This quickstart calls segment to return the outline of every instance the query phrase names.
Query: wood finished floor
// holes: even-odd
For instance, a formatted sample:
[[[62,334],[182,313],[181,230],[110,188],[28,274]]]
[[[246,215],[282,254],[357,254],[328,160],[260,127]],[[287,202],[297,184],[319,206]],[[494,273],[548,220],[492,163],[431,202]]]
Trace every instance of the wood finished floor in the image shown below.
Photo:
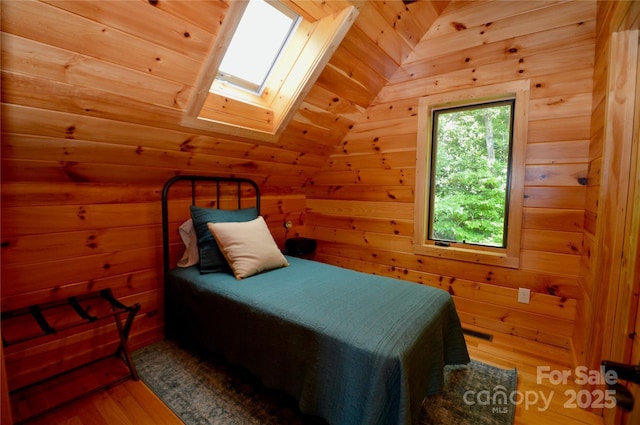
[[[548,366],[553,370],[573,370],[568,350],[563,349],[508,335],[494,334],[492,342],[472,336],[465,337],[472,359],[503,368],[518,368],[518,391],[524,394],[528,391],[543,392],[547,398],[553,393],[553,397],[548,409],[543,409],[544,405],[542,401],[525,409],[524,403],[517,406],[516,411],[515,425],[553,425],[557,424],[570,425],[596,425],[603,424],[601,418],[583,410],[565,408],[564,404],[567,400],[564,394],[565,390],[575,388],[570,381],[565,385],[550,385],[546,379],[541,386],[536,383],[537,366]],[[141,382],[128,381],[103,392],[84,398],[30,422],[29,425],[179,425],[183,423]]]

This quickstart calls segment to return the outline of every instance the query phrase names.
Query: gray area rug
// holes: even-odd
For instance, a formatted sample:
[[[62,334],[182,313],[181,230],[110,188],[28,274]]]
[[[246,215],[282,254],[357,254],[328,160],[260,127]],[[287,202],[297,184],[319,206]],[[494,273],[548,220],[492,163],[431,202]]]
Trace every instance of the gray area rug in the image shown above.
[[[326,425],[325,421],[320,418],[303,414],[298,410],[295,400],[282,392],[265,388],[260,381],[241,368],[231,365],[218,356],[207,354],[194,349],[179,347],[174,341],[161,341],[132,352],[138,373],[143,382],[188,425]],[[517,370],[504,370],[473,361],[467,366],[447,367],[445,371],[445,389],[439,394],[427,397],[423,403],[420,425],[456,424],[461,425],[512,425],[516,406],[508,401],[509,395],[516,391]]]

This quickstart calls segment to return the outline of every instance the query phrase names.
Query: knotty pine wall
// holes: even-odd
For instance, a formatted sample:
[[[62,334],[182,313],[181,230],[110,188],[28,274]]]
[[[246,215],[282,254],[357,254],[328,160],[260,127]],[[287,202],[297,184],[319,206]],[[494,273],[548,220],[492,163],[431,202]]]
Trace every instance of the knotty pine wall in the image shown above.
[[[133,348],[163,337],[160,208],[160,192],[165,181],[176,174],[234,175],[256,179],[263,193],[262,210],[278,243],[282,246],[285,238],[284,220],[294,221],[289,235],[305,233],[306,183],[319,169],[448,2],[419,2],[406,6],[399,0],[385,2],[285,0],[308,19],[314,20],[353,4],[361,13],[279,140],[274,143],[221,135],[181,126],[182,116],[229,8],[229,1],[158,0],[100,1],[4,0],[0,2],[2,63],[2,155],[1,159],[2,195],[1,233],[2,237],[1,302],[3,311],[109,287],[127,304],[138,302],[143,306],[135,321],[130,340]],[[11,389],[105,353],[114,333],[87,331],[73,338],[43,343],[29,348],[7,347],[4,351]],[[185,209],[174,216],[176,225],[189,214]]]
[[[595,49],[596,2],[516,2],[454,2],[443,12],[346,137],[334,150],[328,161],[314,177],[307,193],[306,233],[320,241],[317,260],[443,288],[453,295],[462,321],[495,332],[504,332],[570,348],[578,300],[585,211],[586,179],[588,173],[593,69]],[[423,96],[459,89],[523,79],[530,80],[530,93],[523,230],[519,270],[412,255],[417,118],[418,99]],[[530,305],[516,303],[518,287],[532,289]]]
[[[145,1],[118,2],[119,8],[104,7],[110,2],[2,1],[2,29],[2,310],[111,286],[125,302],[143,304],[130,340],[135,347],[162,337],[160,223],[159,195],[163,182],[177,173],[240,175],[258,180],[264,193],[263,211],[279,244],[285,237],[282,220],[294,220],[292,232],[319,239],[318,260],[373,273],[384,274],[440,287],[452,293],[464,323],[569,347],[573,336],[581,352],[594,320],[580,300],[587,286],[581,275],[588,268],[583,241],[597,195],[589,164],[598,164],[591,111],[595,61],[603,47],[596,40],[596,3],[591,1],[487,2],[416,2],[405,8],[402,2],[343,2],[359,6],[361,14],[279,141],[271,144],[184,128],[178,123],[229,3],[224,2],[160,1],[155,8]],[[521,79],[531,80],[525,210],[521,267],[515,270],[419,257],[411,254],[417,101],[421,95]],[[73,340],[36,347],[26,352],[5,352],[11,387],[62,368],[61,359],[79,362],[95,354],[94,347],[104,345],[100,335],[86,334]],[[291,1],[313,18],[342,2]],[[516,303],[517,287],[533,290],[530,306]],[[33,370],[31,364],[42,364],[45,370]],[[586,330],[575,333],[576,322]],[[579,182],[588,176],[589,187]]]
[[[615,255],[614,239],[620,236],[615,226],[616,216],[625,208],[624,199],[618,199],[618,188],[626,183],[621,178],[622,148],[607,149],[606,143],[621,138],[622,128],[612,127],[608,137],[605,133],[605,120],[616,106],[616,102],[611,102],[607,79],[612,78],[609,71],[610,43],[613,32],[640,29],[640,2],[598,2],[597,14],[596,51],[592,108],[591,134],[589,148],[589,171],[586,201],[581,272],[578,289],[581,301],[577,306],[574,342],[576,349],[576,363],[595,369],[599,367],[601,360],[612,358],[605,353],[612,348],[604,346],[606,338],[611,343],[617,345],[621,341],[613,341],[613,323],[605,320],[612,285],[619,284],[611,277],[616,273],[615,262],[625,260]],[[637,75],[621,75],[615,84],[625,84],[625,78],[634,79]],[[630,293],[625,295],[628,300],[639,295]],[[607,150],[611,158],[603,158]],[[636,138],[635,143],[637,150],[638,142]],[[602,176],[607,176],[607,180],[603,180]]]

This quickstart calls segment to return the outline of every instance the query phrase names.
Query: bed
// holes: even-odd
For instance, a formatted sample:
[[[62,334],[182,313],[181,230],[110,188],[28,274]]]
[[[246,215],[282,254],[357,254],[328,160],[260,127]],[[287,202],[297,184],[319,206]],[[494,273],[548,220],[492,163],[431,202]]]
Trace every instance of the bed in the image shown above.
[[[443,385],[444,366],[448,364],[467,364],[469,358],[458,316],[450,295],[446,291],[386,277],[367,274],[309,260],[283,255],[285,264],[242,277],[237,276],[236,267],[208,272],[203,271],[204,264],[183,264],[188,248],[181,259],[183,267],[176,267],[171,259],[170,232],[177,232],[169,218],[169,188],[182,180],[190,183],[192,204],[220,207],[224,202],[219,198],[202,202],[197,199],[196,188],[211,182],[220,193],[220,183],[235,185],[238,200],[229,214],[252,212],[232,223],[222,222],[215,224],[235,236],[239,228],[260,220],[260,191],[252,180],[211,177],[179,176],[168,181],[162,194],[166,336],[190,342],[222,355],[232,363],[240,365],[261,379],[265,386],[285,391],[296,399],[302,412],[322,417],[331,425],[417,424],[424,396],[440,391]],[[226,259],[234,266],[235,259],[227,250],[228,242],[218,228],[209,227]],[[245,206],[247,190],[254,198],[252,207]]]

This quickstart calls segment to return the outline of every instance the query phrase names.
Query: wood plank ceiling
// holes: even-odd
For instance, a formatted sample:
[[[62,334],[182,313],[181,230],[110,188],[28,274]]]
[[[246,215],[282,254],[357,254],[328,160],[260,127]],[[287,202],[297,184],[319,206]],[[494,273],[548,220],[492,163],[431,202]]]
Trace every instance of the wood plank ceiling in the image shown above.
[[[324,164],[329,155],[363,113],[444,8],[448,2],[417,2],[406,5],[401,1],[332,1],[288,0],[284,2],[310,20],[353,4],[360,9],[359,16],[283,134],[275,144],[187,129],[179,123],[229,7],[229,1],[153,1],[99,2],[12,0],[2,3],[3,59],[2,98],[9,125],[4,131],[24,135],[25,113],[37,115],[42,125],[35,134],[47,139],[47,147],[35,158],[26,140],[17,136],[5,141],[3,180],[157,183],[178,172],[210,173],[214,166],[218,174],[243,172],[268,185],[299,187]],[[130,173],[132,166],[144,172]]]

